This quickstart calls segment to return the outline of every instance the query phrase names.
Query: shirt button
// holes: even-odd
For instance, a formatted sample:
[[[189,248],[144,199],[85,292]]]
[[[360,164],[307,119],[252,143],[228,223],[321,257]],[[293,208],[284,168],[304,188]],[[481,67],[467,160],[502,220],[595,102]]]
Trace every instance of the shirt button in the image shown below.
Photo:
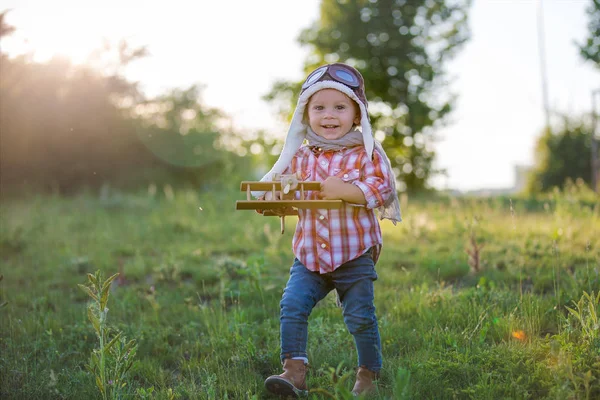
[[[324,243],[322,243],[321,246],[321,248],[325,249],[326,248],[326,244]]]
[[[322,215],[320,215],[319,218],[320,220],[324,220],[325,217]]]
[[[344,174],[344,178],[348,178],[348,174]]]
[[[326,164],[327,166],[327,162],[325,161],[321,161],[321,165],[325,166]]]

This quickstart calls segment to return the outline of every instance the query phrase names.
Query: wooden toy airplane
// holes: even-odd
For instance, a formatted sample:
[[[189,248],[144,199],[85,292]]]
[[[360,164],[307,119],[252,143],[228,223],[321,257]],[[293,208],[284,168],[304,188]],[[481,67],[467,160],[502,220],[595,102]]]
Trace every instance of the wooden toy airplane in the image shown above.
[[[279,216],[281,220],[281,233],[284,234],[284,218],[288,215],[298,215],[298,209],[339,209],[342,205],[342,200],[310,200],[306,199],[305,191],[316,191],[320,190],[320,182],[316,181],[299,181],[299,177],[294,174],[275,174],[272,181],[242,181],[240,189],[247,194],[247,200],[236,200],[236,210],[262,210],[264,216]],[[291,199],[276,200],[252,200],[251,191],[271,191],[273,199],[275,199],[276,192],[280,191],[285,195],[290,195]],[[299,191],[300,197],[299,201],[295,198],[294,192]]]

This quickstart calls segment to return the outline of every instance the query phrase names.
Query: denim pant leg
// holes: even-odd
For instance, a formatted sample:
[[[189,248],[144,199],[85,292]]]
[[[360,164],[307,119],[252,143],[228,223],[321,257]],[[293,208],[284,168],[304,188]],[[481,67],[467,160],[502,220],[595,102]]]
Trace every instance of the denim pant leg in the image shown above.
[[[357,349],[359,366],[365,367],[374,372],[378,372],[382,366],[381,343],[377,319],[375,314],[374,297],[374,282],[377,278],[373,260],[369,251],[356,259],[345,264],[334,271],[334,284],[342,302],[344,320],[349,331],[353,335]]]
[[[280,305],[281,310],[280,317],[281,351],[281,357],[282,363],[285,358],[300,357],[307,357],[306,349],[307,345],[308,329],[308,318],[314,306],[330,292],[333,288],[332,284],[325,278],[318,273],[309,271],[297,258],[290,270],[290,277],[285,288]]]

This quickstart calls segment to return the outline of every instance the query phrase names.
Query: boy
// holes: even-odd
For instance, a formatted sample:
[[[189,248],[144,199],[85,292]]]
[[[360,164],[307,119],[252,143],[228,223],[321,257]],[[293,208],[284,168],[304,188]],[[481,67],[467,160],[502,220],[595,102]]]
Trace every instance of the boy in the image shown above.
[[[375,313],[373,281],[377,279],[375,264],[381,251],[382,237],[374,209],[379,209],[381,219],[388,218],[395,223],[401,220],[394,175],[384,149],[373,138],[368,116],[363,77],[357,70],[345,64],[335,63],[320,67],[309,75],[303,85],[282,153],[273,167],[261,180],[270,180],[274,173],[298,173],[302,180],[321,181],[321,191],[308,192],[307,199],[340,199],[344,201],[342,209],[326,210],[299,210],[299,218],[293,240],[293,250],[296,257],[281,302],[281,357],[284,373],[266,378],[265,385],[268,391],[279,395],[296,397],[306,391],[307,341],[308,318],[314,306],[335,288],[342,304],[344,320],[349,331],[354,337],[358,355],[358,368],[353,393],[357,395],[371,391],[382,364],[380,337]],[[264,197],[269,200],[271,193],[267,192]],[[302,145],[305,138],[309,141],[307,145]],[[258,197],[265,193],[253,193]]]

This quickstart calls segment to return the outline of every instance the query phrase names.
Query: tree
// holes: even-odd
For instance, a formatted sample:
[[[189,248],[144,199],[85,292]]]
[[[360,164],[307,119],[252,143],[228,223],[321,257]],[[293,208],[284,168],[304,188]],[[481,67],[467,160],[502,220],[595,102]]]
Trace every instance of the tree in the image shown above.
[[[444,65],[462,46],[470,36],[467,24],[467,11],[471,0],[323,0],[321,4],[320,19],[301,33],[299,40],[301,44],[311,47],[311,54],[305,64],[306,73],[323,63],[339,61],[345,62],[359,69],[365,78],[366,94],[370,102],[369,108],[374,130],[386,149],[400,181],[405,183],[406,187],[417,190],[425,188],[428,178],[433,174],[432,163],[435,155],[432,145],[434,128],[442,124],[446,115],[451,112],[454,96],[442,90],[446,85]],[[277,82],[266,98],[283,102],[287,99],[295,99],[302,83]]]
[[[0,38],[4,36],[7,36],[13,33],[15,29],[14,27],[6,23],[5,19],[8,12],[6,10],[0,13]]]
[[[535,166],[529,177],[527,189],[530,193],[548,191],[555,187],[562,188],[568,180],[575,181],[582,179],[587,185],[591,185],[591,161],[589,156],[591,143],[591,127],[581,120],[571,119],[565,116],[561,126],[552,130],[545,130],[537,141],[535,155]]]
[[[193,85],[186,89],[175,89],[162,96],[147,101],[137,107],[138,138],[144,143],[148,150],[166,164],[165,168],[171,171],[181,181],[192,183],[197,187],[214,183],[226,176],[230,177],[234,169],[240,169],[244,161],[233,153],[227,141],[236,141],[234,149],[244,145],[236,133],[219,126],[229,118],[222,111],[206,106],[200,101],[201,87]]]
[[[587,13],[589,17],[588,27],[589,31],[589,36],[584,43],[577,46],[579,47],[581,56],[586,60],[593,62],[597,68],[600,68],[600,0],[591,0],[591,3],[587,9]]]
[[[61,193],[74,192],[84,187],[98,187],[106,183],[123,187],[140,187],[150,183],[191,183],[197,186],[218,179],[242,163],[218,142],[229,134],[218,126],[225,118],[216,110],[209,109],[200,103],[200,89],[176,90],[155,99],[146,99],[139,91],[136,83],[125,78],[124,71],[127,65],[146,54],[145,48],[132,48],[122,40],[116,47],[107,43],[90,57],[88,65],[74,65],[65,59],[54,58],[44,63],[34,62],[31,54],[10,57],[0,53],[0,188],[0,194],[17,193],[23,187],[36,190],[51,190]],[[4,12],[0,16],[0,37],[12,33],[13,28],[6,24]]]

